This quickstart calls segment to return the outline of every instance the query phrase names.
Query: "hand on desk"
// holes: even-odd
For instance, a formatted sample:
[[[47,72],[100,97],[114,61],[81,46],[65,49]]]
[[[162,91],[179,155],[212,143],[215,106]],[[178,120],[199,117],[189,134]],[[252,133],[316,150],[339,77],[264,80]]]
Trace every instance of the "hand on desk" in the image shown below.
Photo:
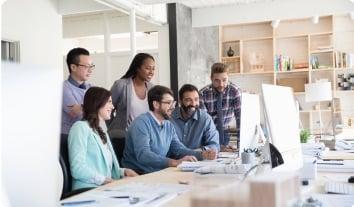
[[[102,185],[103,185],[113,182],[113,179],[109,177],[106,177]]]
[[[212,149],[207,149],[209,150],[202,151],[202,155],[203,159],[212,160],[216,159],[217,157],[217,153],[216,151]]]
[[[128,177],[132,177],[139,176],[135,171],[130,169],[126,168],[124,172],[124,175]]]
[[[237,150],[238,149],[234,146],[228,145],[221,145],[221,150],[219,151],[224,152],[236,152]]]
[[[198,161],[196,157],[194,156],[184,156],[184,157],[178,160],[170,159],[169,158],[168,165],[170,167],[175,167],[177,166],[184,161],[195,162],[197,162]]]

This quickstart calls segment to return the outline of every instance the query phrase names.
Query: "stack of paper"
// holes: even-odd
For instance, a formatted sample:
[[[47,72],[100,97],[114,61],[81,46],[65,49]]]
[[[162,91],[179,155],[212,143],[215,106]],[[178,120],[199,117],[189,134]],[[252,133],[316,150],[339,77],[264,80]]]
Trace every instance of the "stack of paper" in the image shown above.
[[[323,161],[319,160],[317,163],[317,167],[318,171],[329,172],[346,172],[350,173],[354,172],[354,160],[337,160]]]
[[[215,162],[201,161],[195,162],[191,162],[183,161],[182,163],[177,166],[177,168],[181,170],[182,171],[191,171],[191,172],[197,169],[205,166],[214,165],[217,163]]]
[[[322,156],[325,149],[325,145],[322,143],[303,143],[302,145],[301,143],[302,149],[303,156],[304,155],[316,157],[318,157]]]

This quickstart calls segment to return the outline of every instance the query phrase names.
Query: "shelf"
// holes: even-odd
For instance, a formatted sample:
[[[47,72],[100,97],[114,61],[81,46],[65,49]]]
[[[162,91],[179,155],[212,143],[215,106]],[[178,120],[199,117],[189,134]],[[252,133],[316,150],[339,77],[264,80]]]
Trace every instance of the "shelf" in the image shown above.
[[[286,71],[276,71],[277,74],[282,74],[297,73],[302,73],[307,72],[310,70],[308,69],[292,69],[294,70]]]
[[[240,56],[233,56],[231,57],[222,57],[222,61],[228,62],[239,61],[240,60]]]
[[[227,41],[223,41],[222,44],[227,44],[234,43],[238,43],[241,41],[239,40],[231,40]]]
[[[310,51],[310,54],[315,54],[328,53],[332,53],[333,51],[333,49],[327,49],[325,50],[316,50]]]
[[[258,41],[267,40],[271,40],[274,38],[272,37],[261,37],[259,38],[253,38],[243,39],[242,41],[246,42],[249,41]]]
[[[292,35],[280,36],[276,36],[275,39],[284,39],[299,38],[306,38],[309,36],[306,34],[301,34],[297,35]]]
[[[271,75],[275,73],[272,71],[263,71],[261,72],[255,72],[239,73],[230,73],[230,75],[240,76],[245,75],[262,75],[260,74]]]
[[[305,95],[305,92],[294,92],[295,97],[296,96],[301,95]]]
[[[334,68],[336,72],[337,71],[341,71],[350,70],[354,70],[354,67],[350,68]]]
[[[331,71],[335,70],[332,68],[324,68],[322,69],[311,69],[312,72],[321,72]]]
[[[335,90],[336,93],[354,93],[354,90]]]
[[[329,35],[333,35],[333,32],[329,31],[328,32],[314,33],[308,35],[313,36],[318,36]]]
[[[317,113],[320,111],[318,110],[301,110],[298,112],[303,113]],[[325,110],[320,110],[321,114],[323,112],[331,112],[331,110],[329,109],[323,109]],[[339,113],[341,111],[335,111],[337,112],[333,112],[335,113]]]

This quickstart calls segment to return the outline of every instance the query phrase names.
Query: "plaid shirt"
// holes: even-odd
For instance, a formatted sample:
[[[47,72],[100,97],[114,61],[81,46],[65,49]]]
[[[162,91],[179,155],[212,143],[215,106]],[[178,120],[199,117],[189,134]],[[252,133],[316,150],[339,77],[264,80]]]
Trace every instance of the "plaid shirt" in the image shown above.
[[[228,126],[233,116],[235,116],[236,124],[236,134],[239,139],[240,120],[241,108],[241,90],[233,83],[229,82],[223,93],[223,98],[222,105],[224,117],[223,124],[224,129],[228,129]],[[213,88],[211,84],[206,86],[200,90],[201,102],[201,108],[205,107],[207,111],[211,116],[216,126],[218,122],[217,117],[217,106],[218,92]]]

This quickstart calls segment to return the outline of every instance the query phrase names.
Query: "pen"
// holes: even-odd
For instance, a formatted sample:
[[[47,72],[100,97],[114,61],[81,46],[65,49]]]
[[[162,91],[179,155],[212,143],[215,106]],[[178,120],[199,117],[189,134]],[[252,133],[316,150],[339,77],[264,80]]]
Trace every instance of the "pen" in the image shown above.
[[[81,201],[64,202],[60,204],[63,206],[72,206],[86,204],[93,203],[97,202],[94,200],[83,200]]]
[[[109,198],[116,198],[121,199],[130,198],[130,196],[112,196]]]
[[[345,165],[342,163],[318,163],[316,164],[325,165]]]

